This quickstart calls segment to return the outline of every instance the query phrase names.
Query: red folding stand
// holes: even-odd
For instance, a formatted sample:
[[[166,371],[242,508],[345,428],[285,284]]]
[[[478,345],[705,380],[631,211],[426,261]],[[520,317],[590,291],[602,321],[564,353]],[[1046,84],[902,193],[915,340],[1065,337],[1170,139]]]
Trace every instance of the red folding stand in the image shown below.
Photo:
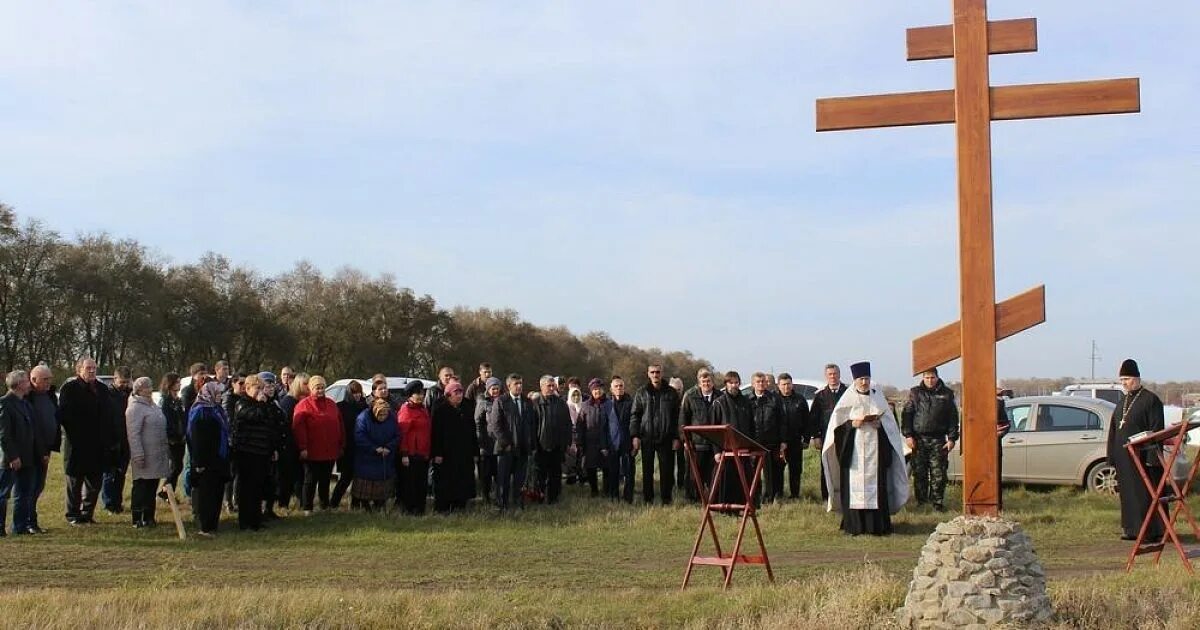
[[[1184,446],[1187,432],[1200,426],[1200,421],[1187,422],[1129,441],[1126,445],[1126,449],[1137,469],[1143,483],[1151,496],[1151,507],[1144,519],[1134,546],[1129,555],[1126,570],[1131,571],[1137,556],[1153,553],[1155,566],[1159,564],[1163,550],[1169,541],[1174,546],[1187,570],[1194,575],[1191,558],[1200,557],[1200,549],[1185,549],[1177,534],[1175,524],[1181,513],[1192,527],[1193,536],[1200,542],[1200,527],[1185,502],[1200,464],[1200,456],[1190,466],[1184,485],[1180,487],[1173,474],[1173,466]],[[1158,458],[1163,470],[1162,478],[1155,484],[1147,473],[1143,461],[1143,453],[1150,449]],[[1163,536],[1159,541],[1147,542],[1146,538],[1151,522],[1157,516],[1163,524]],[[1166,444],[1172,444],[1169,455],[1164,454]],[[1164,496],[1164,490],[1169,487],[1172,493]],[[1173,502],[1176,506],[1173,511],[1168,508]]]
[[[729,589],[734,569],[738,563],[764,565],[771,583],[774,578],[760,528],[757,520],[754,502],[768,449],[728,425],[684,427],[684,447],[692,477],[703,506],[703,514],[684,576],[682,588],[687,589],[693,568],[697,565],[719,566],[724,574],[723,589]],[[732,553],[723,553],[712,515],[713,510],[739,512],[741,517]],[[722,456],[717,464],[710,487],[706,487],[700,475],[697,452],[692,442],[692,436],[699,436],[712,444]],[[724,474],[731,474],[731,469],[736,473],[743,491],[744,503],[715,503]],[[747,555],[740,553],[746,528],[748,522],[752,522],[761,552],[761,555]],[[700,556],[699,551],[706,528],[710,533],[716,552],[716,556]],[[752,477],[748,479],[742,462],[745,457],[755,465]]]

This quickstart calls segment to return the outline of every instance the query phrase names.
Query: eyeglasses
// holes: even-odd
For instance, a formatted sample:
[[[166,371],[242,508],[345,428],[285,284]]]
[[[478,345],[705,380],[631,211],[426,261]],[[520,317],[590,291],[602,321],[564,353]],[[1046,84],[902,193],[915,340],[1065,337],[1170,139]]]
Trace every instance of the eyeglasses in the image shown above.
[[[649,374],[660,374],[662,373],[661,370],[653,370],[649,371]]]

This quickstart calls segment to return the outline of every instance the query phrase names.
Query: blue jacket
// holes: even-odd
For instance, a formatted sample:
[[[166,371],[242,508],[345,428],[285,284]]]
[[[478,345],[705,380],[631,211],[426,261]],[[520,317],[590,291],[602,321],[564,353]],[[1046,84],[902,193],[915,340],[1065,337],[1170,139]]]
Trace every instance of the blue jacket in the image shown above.
[[[395,474],[395,455],[400,437],[397,419],[394,411],[389,411],[388,417],[381,422],[376,422],[369,408],[364,410],[357,416],[354,435],[355,453],[354,467],[356,478],[372,481],[381,481],[392,479]],[[389,452],[387,456],[380,456],[375,449],[380,447],[388,448]]]

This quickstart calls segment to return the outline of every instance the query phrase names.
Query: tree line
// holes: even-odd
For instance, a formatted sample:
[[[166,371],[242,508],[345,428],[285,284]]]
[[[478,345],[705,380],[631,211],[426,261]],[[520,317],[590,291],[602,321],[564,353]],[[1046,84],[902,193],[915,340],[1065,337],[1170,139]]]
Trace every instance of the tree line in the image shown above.
[[[46,362],[62,380],[80,355],[93,356],[104,374],[119,365],[130,365],[139,375],[183,371],[191,362],[224,359],[240,371],[275,370],[284,365],[333,378],[367,377],[375,373],[432,378],[440,366],[449,365],[460,375],[473,378],[479,362],[492,362],[497,374],[517,372],[530,379],[545,373],[587,377],[620,374],[637,386],[645,381],[646,364],[660,361],[669,375],[691,376],[708,362],[685,351],[667,351],[618,343],[602,331],[578,335],[563,327],[542,327],[525,321],[513,310],[441,308],[430,295],[416,295],[389,273],[374,277],[347,266],[328,276],[304,260],[274,278],[210,252],[191,264],[175,264],[132,239],[118,239],[102,232],[66,239],[36,220],[20,221],[11,207],[0,204],[0,364],[7,371]]]

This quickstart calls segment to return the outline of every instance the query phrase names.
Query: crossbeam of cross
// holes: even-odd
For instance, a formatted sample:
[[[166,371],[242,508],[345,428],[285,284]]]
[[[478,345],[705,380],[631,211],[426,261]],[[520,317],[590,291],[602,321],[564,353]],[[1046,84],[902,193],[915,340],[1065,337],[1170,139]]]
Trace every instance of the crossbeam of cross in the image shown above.
[[[913,340],[913,374],[962,358],[963,408],[964,513],[996,515],[1000,504],[998,449],[995,428],[996,342],[1046,321],[1044,285],[996,304],[995,280],[990,121],[1140,112],[1140,87],[1138,78],[991,87],[988,55],[1037,51],[1036,19],[988,21],[986,0],[953,0],[953,24],[907,29],[907,57],[910,61],[953,58],[956,87],[950,90],[818,99],[816,103],[816,130],[828,131],[935,124],[954,124],[956,128],[959,222],[960,319]]]

